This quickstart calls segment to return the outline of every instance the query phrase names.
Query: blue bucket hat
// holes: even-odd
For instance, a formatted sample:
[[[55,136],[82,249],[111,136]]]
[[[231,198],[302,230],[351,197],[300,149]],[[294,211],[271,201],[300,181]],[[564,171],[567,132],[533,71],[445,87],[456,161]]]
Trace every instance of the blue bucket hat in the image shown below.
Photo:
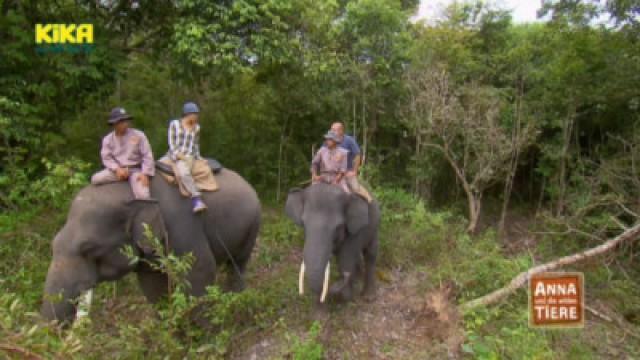
[[[199,113],[199,108],[195,103],[191,102],[188,102],[183,105],[183,116],[192,113]]]
[[[109,124],[114,124],[120,121],[133,119],[133,117],[127,113],[125,109],[121,107],[112,108],[108,121]]]

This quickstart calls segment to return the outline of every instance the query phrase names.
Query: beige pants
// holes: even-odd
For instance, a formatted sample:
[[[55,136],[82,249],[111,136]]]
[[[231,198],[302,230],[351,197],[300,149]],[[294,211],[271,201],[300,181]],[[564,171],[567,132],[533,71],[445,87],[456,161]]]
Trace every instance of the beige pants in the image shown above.
[[[181,160],[177,160],[175,163],[175,167],[177,172],[175,175],[177,176],[184,187],[191,195],[191,197],[200,197],[201,193],[193,178],[192,174],[192,170],[194,162],[194,158],[190,156],[186,156]]]
[[[138,179],[142,172],[138,169],[129,169],[129,176],[128,180],[134,195],[136,199],[150,199],[150,192],[149,187],[143,185]],[[116,176],[115,172],[109,169],[105,169],[100,171],[93,175],[91,179],[91,183],[95,185],[99,185],[122,181]]]
[[[356,175],[351,173],[347,173],[346,177],[345,175],[346,182],[351,192],[358,194],[364,197],[369,203],[372,201],[372,197],[366,189],[360,185]]]

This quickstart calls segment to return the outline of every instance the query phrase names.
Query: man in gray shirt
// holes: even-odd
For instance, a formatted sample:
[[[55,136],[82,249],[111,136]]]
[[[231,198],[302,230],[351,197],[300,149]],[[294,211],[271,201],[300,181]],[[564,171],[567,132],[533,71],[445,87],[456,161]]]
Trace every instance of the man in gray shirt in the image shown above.
[[[371,196],[367,190],[359,184],[358,178],[358,172],[361,162],[361,152],[356,140],[352,137],[344,133],[344,124],[340,122],[336,122],[331,125],[331,132],[336,134],[339,142],[339,146],[348,152],[347,161],[347,171],[345,175],[346,182],[349,188],[352,192],[357,193],[364,197],[370,203],[372,199]]]

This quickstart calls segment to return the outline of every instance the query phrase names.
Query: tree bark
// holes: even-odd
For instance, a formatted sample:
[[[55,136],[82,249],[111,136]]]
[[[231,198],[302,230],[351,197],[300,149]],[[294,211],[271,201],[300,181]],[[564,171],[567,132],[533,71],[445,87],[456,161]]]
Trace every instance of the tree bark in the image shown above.
[[[560,216],[564,213],[567,182],[568,164],[568,158],[572,135],[576,109],[575,110],[575,105],[572,105],[569,110],[565,121],[563,125],[562,133],[563,141],[560,160],[560,166],[558,180],[559,192],[556,207],[556,216]]]
[[[9,344],[0,344],[0,350],[7,352],[5,353],[16,354],[21,358],[31,360],[39,360],[44,358],[41,356],[28,350],[18,346]]]
[[[479,220],[481,207],[482,195],[482,191],[476,191],[466,178],[463,169],[458,165],[446,146],[431,143],[427,143],[423,146],[433,147],[441,151],[447,161],[453,169],[456,175],[456,177],[461,183],[464,191],[467,197],[469,217],[469,224],[467,228],[467,233],[474,234],[476,231]]]
[[[515,115],[516,123],[512,131],[511,141],[515,146],[512,147],[513,151],[509,163],[509,168],[506,179],[504,188],[502,209],[498,229],[498,233],[503,238],[505,234],[505,224],[510,201],[512,193],[513,185],[518,166],[520,153],[520,145],[522,133],[521,124],[522,106],[524,89],[524,81],[520,80],[518,88],[518,93],[515,104],[516,108],[516,113]]]
[[[480,216],[481,206],[481,195],[476,195],[472,190],[469,194],[468,192],[467,195],[469,206],[469,224],[466,231],[470,234],[475,234],[477,230]]]
[[[614,249],[622,243],[635,240],[640,236],[640,222],[629,228],[619,235],[612,239],[608,240],[600,245],[575,254],[563,257],[550,262],[533,267],[526,271],[521,273],[511,280],[509,284],[482,297],[472,300],[460,305],[460,309],[464,311],[496,303],[514,292],[525,284],[533,275],[554,270],[567,265],[571,265],[606,253]]]
[[[278,162],[278,173],[277,184],[276,201],[280,201],[281,187],[282,171],[282,167],[283,149],[285,138],[286,122],[282,130],[279,147]]]

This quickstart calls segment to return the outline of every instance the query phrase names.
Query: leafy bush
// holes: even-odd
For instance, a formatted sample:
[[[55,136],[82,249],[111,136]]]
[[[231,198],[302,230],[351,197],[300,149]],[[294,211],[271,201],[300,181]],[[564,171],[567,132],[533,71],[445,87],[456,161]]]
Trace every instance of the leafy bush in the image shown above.
[[[462,346],[462,352],[476,359],[490,360],[507,358],[532,359],[544,359],[553,357],[551,345],[544,333],[538,330],[529,328],[526,307],[520,306],[521,302],[514,306],[508,305],[504,307],[482,309],[466,314],[464,318],[466,341]]]
[[[63,336],[59,329],[43,325],[38,322],[38,314],[32,313],[21,300],[19,295],[12,293],[2,293],[0,297],[0,340],[0,349],[7,353],[16,355],[16,358],[27,358],[33,353],[47,355],[53,358],[67,358],[80,352],[82,348],[81,340],[73,333]]]
[[[466,232],[460,231],[456,236],[455,241],[439,259],[438,265],[434,271],[439,281],[449,280],[454,282],[461,291],[460,302],[470,300],[503,286],[520,272],[525,270],[531,266],[531,259],[526,255],[520,255],[514,258],[508,257],[504,254],[494,231],[488,231],[475,237],[469,236]]]
[[[434,254],[438,254],[447,246],[448,240],[459,230],[459,226],[455,225],[455,218],[450,211],[433,212],[428,210],[424,202],[407,192],[399,189],[375,189],[375,194],[381,206],[382,217],[380,231],[380,260],[383,265],[404,265],[411,266],[417,264],[423,265],[434,260]]]
[[[271,214],[265,216],[270,221],[265,221],[262,226],[259,240],[256,246],[256,263],[268,267],[278,263],[284,258],[290,250],[292,246],[299,246],[303,240],[303,232],[301,228],[296,225],[288,218],[279,214],[275,217]]]
[[[7,192],[0,199],[0,205],[15,210],[26,210],[29,206],[40,205],[47,205],[59,210],[65,209],[72,198],[72,194],[88,182],[88,171],[90,164],[74,158],[55,163],[43,157],[41,162],[45,170],[43,175],[37,180],[33,180],[33,170],[26,168],[8,168],[4,173],[0,173],[0,189],[6,188]]]
[[[319,322],[315,321],[310,328],[306,339],[304,340],[296,336],[292,337],[291,353],[294,360],[320,360],[324,359],[324,348],[322,344],[318,342],[318,340],[321,330],[321,326]]]
[[[66,209],[72,198],[72,194],[87,183],[87,174],[88,164],[72,158],[57,164],[43,158],[42,163],[46,170],[45,174],[35,181],[30,180],[27,169],[9,168],[7,173],[0,173],[0,207],[7,207],[12,210],[0,213],[0,259],[0,273],[4,274],[0,280],[0,285],[7,290],[21,294],[26,306],[32,306],[39,301],[50,254],[50,242],[59,226],[64,220]],[[1,195],[4,188],[9,189],[5,196]]]

